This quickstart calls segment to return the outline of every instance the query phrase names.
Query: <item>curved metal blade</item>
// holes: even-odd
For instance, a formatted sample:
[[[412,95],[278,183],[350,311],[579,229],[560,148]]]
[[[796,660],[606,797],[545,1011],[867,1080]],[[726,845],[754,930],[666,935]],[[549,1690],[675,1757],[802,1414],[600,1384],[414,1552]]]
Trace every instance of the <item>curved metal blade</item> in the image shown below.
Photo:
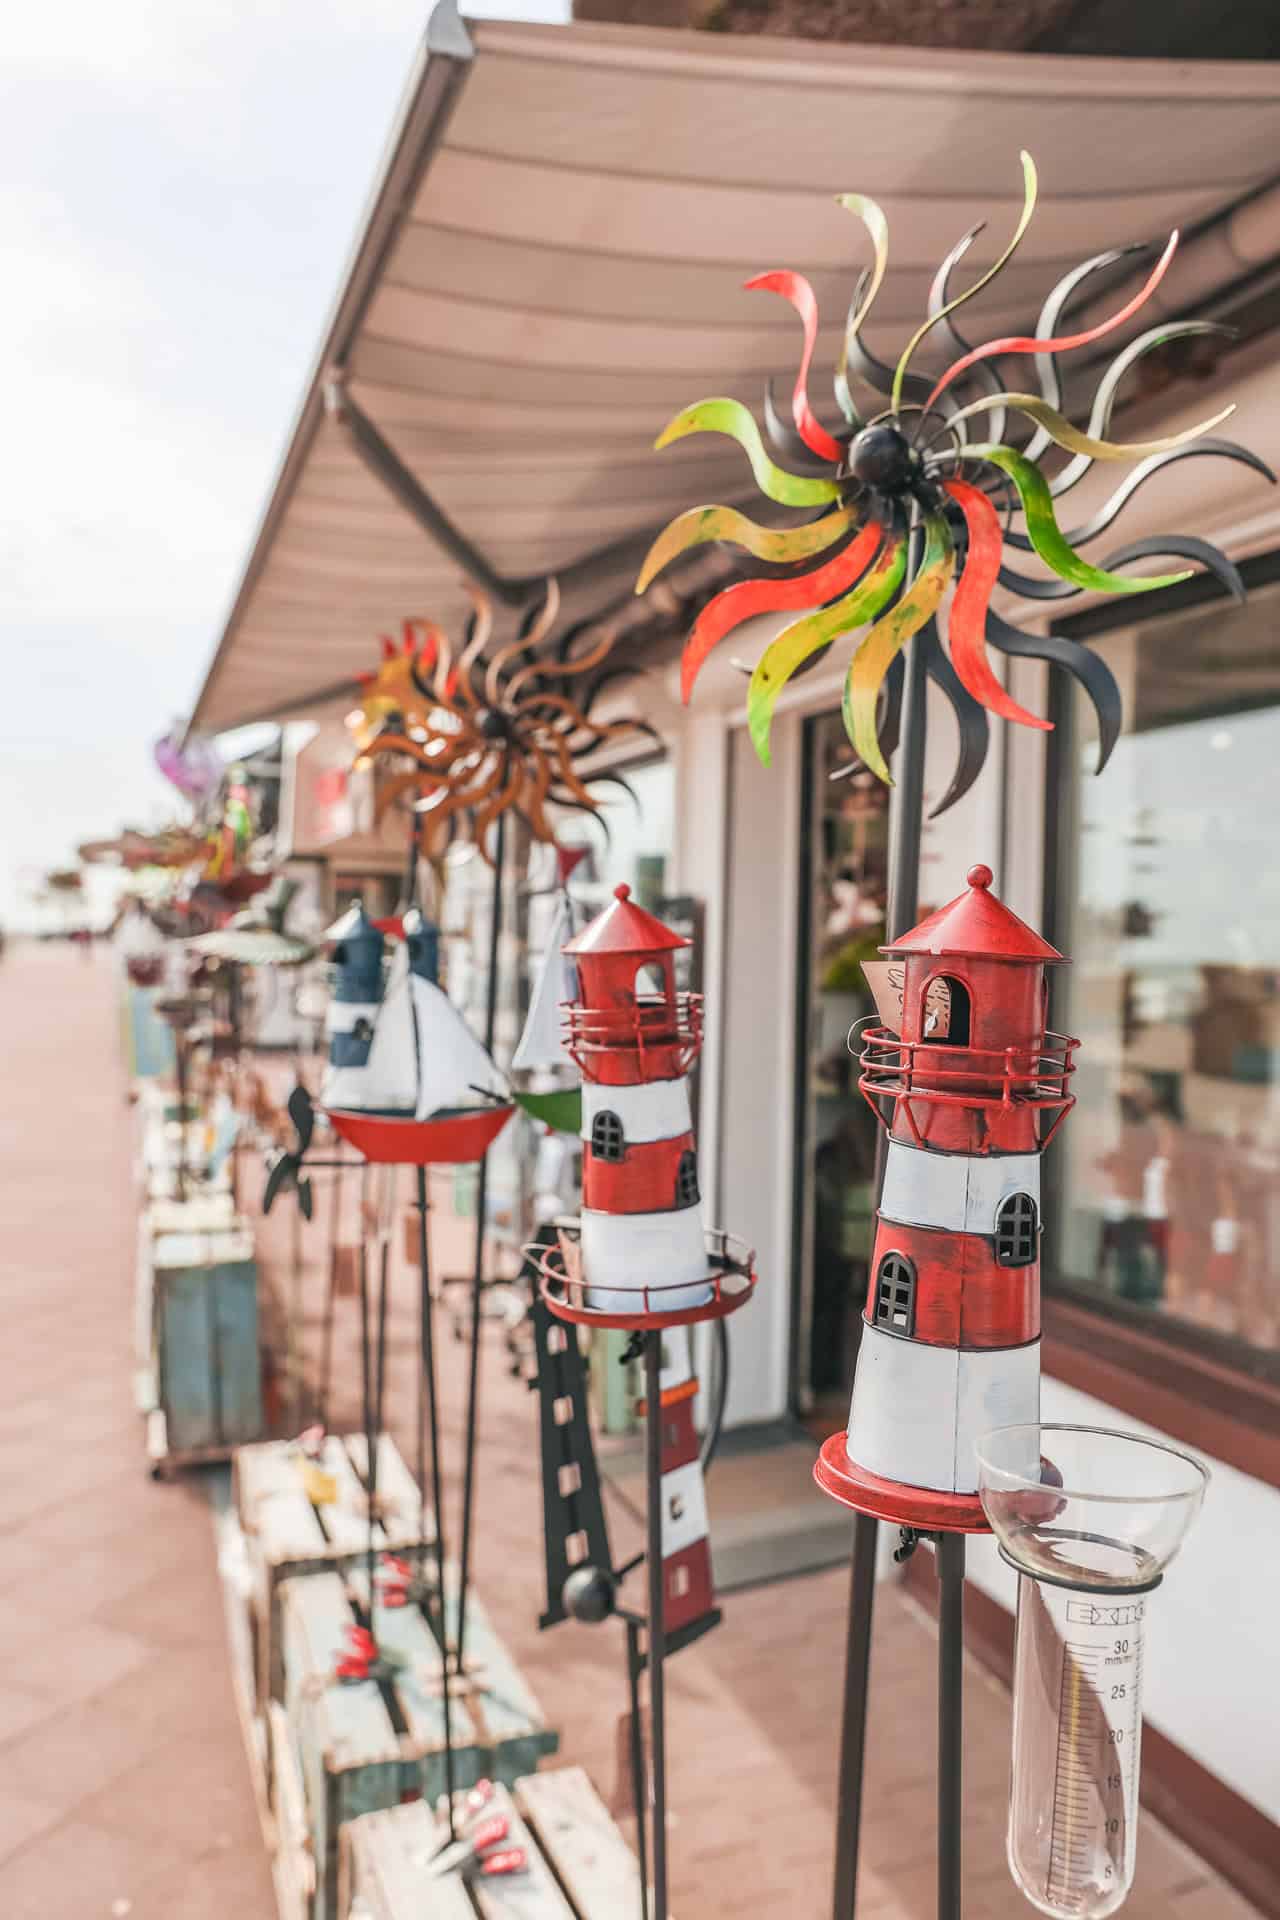
[[[1083,643],[1069,637],[1055,634],[1035,635],[1024,633],[993,611],[988,611],[986,635],[989,644],[1007,656],[1037,659],[1062,668],[1074,678],[1091,702],[1096,716],[1099,738],[1099,773],[1104,768],[1119,736],[1123,722],[1123,706],[1119,688],[1107,664]]]
[[[310,1094],[300,1082],[292,1090],[286,1103],[286,1108],[297,1134],[300,1155],[305,1153],[311,1142],[315,1116],[314,1107]]]
[[[831,463],[812,451],[792,424],[779,413],[774,398],[772,376],[765,383],[763,409],[766,436],[776,451],[798,469],[818,475],[830,475]]]
[[[1194,536],[1174,535],[1154,535],[1125,545],[1106,555],[1105,570],[1139,559],[1168,556],[1196,562],[1220,582],[1233,599],[1242,602],[1246,598],[1241,576],[1232,562],[1217,547]],[[1044,581],[1023,575],[1003,566],[999,575],[1000,582],[1026,598],[1040,601],[1063,600],[1075,597],[1082,589],[1061,580]]]
[[[309,1178],[298,1180],[297,1189],[299,1206],[305,1220],[309,1222],[313,1219],[314,1206],[312,1184]]]
[[[1188,446],[1151,456],[1141,462],[1130,472],[1104,504],[1087,520],[1066,532],[1065,537],[1073,547],[1079,547],[1099,537],[1110,528],[1128,503],[1145,483],[1157,473],[1181,460],[1199,457],[1220,457],[1234,460],[1248,466],[1274,485],[1277,477],[1266,461],[1249,449],[1233,441],[1210,436]],[[1026,534],[1011,530],[1007,537],[1008,544],[1030,552],[1033,544]]]
[[[941,644],[934,619],[916,638],[915,644],[925,648],[925,671],[951,705],[958,730],[958,753],[951,781],[939,802],[930,810],[929,818],[936,818],[950,808],[972,788],[984,766],[989,746],[989,726],[985,710],[964,688]]]
[[[970,344],[959,333],[948,305],[949,282],[952,272],[987,225],[984,220],[973,226],[949,252],[940,265],[929,292],[927,308],[930,318],[940,323],[940,330],[954,349],[961,355],[971,352]],[[975,369],[979,374],[979,382],[990,396],[997,396],[1004,391],[1004,385],[995,364],[980,361]],[[998,440],[1003,439],[1007,421],[1003,410],[997,409],[992,412],[991,438]]]
[[[274,1202],[281,1193],[289,1191],[296,1183],[299,1156],[281,1150],[269,1163],[263,1195],[262,1208],[264,1216],[269,1213]]]

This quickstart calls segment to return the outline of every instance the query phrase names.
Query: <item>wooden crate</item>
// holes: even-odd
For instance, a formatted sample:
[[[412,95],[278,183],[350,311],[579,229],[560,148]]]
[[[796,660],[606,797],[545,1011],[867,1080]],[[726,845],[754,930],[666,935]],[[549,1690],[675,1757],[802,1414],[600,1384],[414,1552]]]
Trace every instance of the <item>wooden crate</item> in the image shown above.
[[[226,1217],[225,1203],[215,1196],[186,1202],[160,1201],[145,1210],[140,1221],[135,1334],[138,1352],[137,1396],[148,1421],[148,1448],[154,1472],[204,1460],[229,1458],[233,1448],[260,1438],[263,1424],[258,1313],[258,1280],[252,1233],[243,1216]]]
[[[348,1821],[422,1795],[433,1804],[445,1789],[444,1716],[438,1647],[418,1609],[377,1609],[374,1629],[381,1646],[409,1662],[392,1683],[334,1681],[330,1675],[356,1614],[347,1589],[367,1599],[362,1569],[352,1568],[346,1578],[327,1573],[285,1580],[280,1586],[285,1709],[305,1788],[315,1879],[314,1920],[339,1920],[337,1877],[340,1833]],[[511,1783],[559,1743],[475,1599],[469,1601],[468,1661],[484,1661],[464,1698],[451,1688],[450,1710],[455,1786],[463,1789],[485,1776]]]
[[[340,1920],[476,1920],[545,1920],[642,1920],[637,1862],[582,1768],[566,1768],[530,1776],[515,1783],[514,1799],[499,1788],[493,1805],[511,1820],[511,1843],[525,1847],[530,1864],[526,1875],[475,1884],[474,1901],[457,1874],[428,1878],[420,1863],[444,1838],[446,1824],[422,1803],[363,1816],[343,1830],[339,1880]]]
[[[328,1436],[319,1465],[337,1482],[338,1501],[317,1508],[306,1495],[293,1442],[272,1442],[238,1449],[233,1460],[234,1503],[243,1537],[250,1580],[249,1606],[254,1654],[255,1694],[258,1707],[284,1698],[279,1592],[283,1580],[316,1572],[342,1571],[356,1564],[367,1550],[368,1534],[364,1481],[368,1447],[363,1434],[345,1437]],[[418,1544],[420,1515],[418,1486],[389,1435],[382,1434],[378,1446],[378,1495],[380,1516],[374,1535],[379,1549],[400,1553]],[[426,1516],[427,1538],[435,1539],[431,1513]]]

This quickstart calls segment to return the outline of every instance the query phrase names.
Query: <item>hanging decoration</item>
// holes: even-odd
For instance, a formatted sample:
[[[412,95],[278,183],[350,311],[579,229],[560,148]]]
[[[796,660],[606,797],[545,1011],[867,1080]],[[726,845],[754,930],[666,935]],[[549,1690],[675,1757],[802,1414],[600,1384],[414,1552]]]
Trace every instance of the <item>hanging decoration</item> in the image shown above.
[[[168,732],[153,744],[153,755],[157,768],[183,795],[198,805],[211,799],[218,791],[224,772],[223,762],[214,743],[204,736],[188,733],[182,722],[175,722]]]
[[[551,579],[542,605],[531,615],[516,640],[489,655],[493,624],[491,602],[472,588],[475,611],[461,649],[456,651],[439,627],[408,621],[400,650],[385,639],[383,665],[368,681],[348,721],[363,765],[377,755],[397,755],[413,764],[385,780],[377,799],[378,818],[403,795],[416,796],[422,848],[430,856],[444,851],[464,820],[487,861],[489,829],[509,812],[520,818],[539,842],[555,841],[549,806],[600,816],[603,786],[632,791],[621,775],[605,770],[585,773],[580,766],[608,742],[635,736],[658,737],[638,715],[597,723],[591,716],[604,687],[630,675],[631,668],[606,667],[616,639],[607,629],[583,652],[573,653],[578,630],[570,628],[544,657],[537,652],[552,630],[559,611],[559,590]]]
[[[877,203],[857,193],[838,196],[873,239],[874,265],[860,279],[848,315],[833,387],[844,422],[834,434],[819,422],[808,399],[808,379],[818,331],[817,298],[803,275],[782,271],[760,274],[745,285],[785,298],[802,320],[803,344],[787,422],[766,387],[763,436],[752,412],[736,399],[712,398],[686,408],[663,429],[657,448],[702,431],[726,434],[741,444],[762,495],[807,517],[784,528],[764,528],[730,507],[701,506],[681,514],[660,534],[643,564],[635,590],[641,593],[676,556],[708,540],[733,543],[775,571],[722,589],[701,610],[683,651],[682,692],[687,703],[710,651],[743,621],[770,612],[798,614],[766,648],[752,671],[747,697],[748,728],[760,760],[769,765],[771,724],[778,697],[791,678],[845,637],[860,633],[849,658],[841,710],[858,762],[891,785],[888,758],[896,743],[904,648],[913,639],[926,650],[926,670],[956,711],[961,751],[938,814],[970,788],[985,762],[989,714],[1041,730],[1051,724],[1013,701],[991,668],[986,649],[1043,660],[1072,674],[1097,712],[1100,771],[1118,738],[1122,718],[1120,693],[1105,663],[1076,640],[1021,632],[991,607],[997,585],[1026,600],[1057,602],[1086,591],[1136,595],[1183,581],[1190,568],[1138,576],[1120,569],[1158,555],[1204,566],[1238,599],[1244,598],[1239,572],[1216,547],[1183,534],[1161,535],[1127,543],[1095,565],[1081,550],[1103,536],[1146,481],[1174,462],[1197,455],[1233,459],[1274,481],[1268,466],[1244,446],[1212,435],[1234,409],[1225,407],[1190,429],[1146,441],[1120,442],[1107,437],[1120,382],[1143,356],[1184,336],[1228,329],[1194,320],[1155,325],[1121,348],[1098,383],[1085,429],[1066,417],[1057,356],[1101,341],[1131,321],[1161,284],[1179,239],[1173,233],[1137,292],[1097,325],[1061,332],[1066,304],[1135,248],[1108,248],[1062,277],[1043,304],[1034,336],[1006,336],[971,348],[957,330],[954,314],[1000,273],[1025,235],[1036,205],[1037,170],[1023,152],[1023,209],[1012,236],[992,265],[960,293],[952,293],[953,274],[983,228],[966,233],[937,269],[924,317],[892,368],[875,357],[862,337],[889,260],[887,222]],[[1100,509],[1064,531],[1057,505],[1099,460],[1138,463]],[[936,339],[956,357],[935,380],[914,368],[917,351]],[[1031,381],[1007,387],[999,362],[1029,363]],[[1028,576],[1016,564],[1019,551],[1035,552],[1052,577]],[[1039,462],[1053,446],[1073,456],[1050,479]],[[854,396],[855,379],[888,405],[863,410]],[[1031,424],[1030,440],[1015,446],[1005,437],[1011,421]]]

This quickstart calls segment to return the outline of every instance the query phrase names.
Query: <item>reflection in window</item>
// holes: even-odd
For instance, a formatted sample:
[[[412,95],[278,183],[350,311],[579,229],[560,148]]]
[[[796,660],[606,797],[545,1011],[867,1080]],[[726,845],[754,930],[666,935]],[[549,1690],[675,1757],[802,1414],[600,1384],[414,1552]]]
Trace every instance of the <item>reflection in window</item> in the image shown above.
[[[1127,728],[1101,781],[1089,777],[1096,753],[1085,702],[1073,708],[1078,741],[1063,800],[1076,817],[1067,835],[1060,945],[1071,958],[1064,1023],[1083,1040],[1076,1084],[1080,1107],[1064,1131],[1065,1209],[1049,1223],[1058,1240],[1056,1267],[1073,1284],[1267,1348],[1280,1346],[1280,874],[1271,809],[1258,800],[1274,790],[1280,745],[1280,593],[1263,588],[1244,606],[1183,611],[1095,640],[1126,692]]]

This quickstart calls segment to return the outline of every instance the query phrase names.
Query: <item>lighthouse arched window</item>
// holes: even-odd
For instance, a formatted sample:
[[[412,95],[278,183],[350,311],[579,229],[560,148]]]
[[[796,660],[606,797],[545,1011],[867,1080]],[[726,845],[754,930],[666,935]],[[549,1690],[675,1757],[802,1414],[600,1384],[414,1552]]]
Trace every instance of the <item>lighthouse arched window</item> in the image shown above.
[[[971,1002],[969,992],[964,983],[953,976],[935,975],[928,982],[925,989],[920,1029],[922,1038],[931,1043],[968,1047],[971,1035]]]
[[[677,1169],[675,1193],[676,1208],[685,1208],[697,1205],[700,1199],[696,1153],[691,1150],[686,1150],[681,1153]]]
[[[1018,1192],[1008,1196],[1001,1204],[996,1216],[995,1255],[997,1264],[1003,1267],[1023,1267],[1033,1264],[1037,1258],[1039,1232],[1037,1203],[1031,1194]]]
[[[603,1109],[593,1117],[590,1140],[592,1157],[600,1161],[618,1163],[625,1158],[625,1134],[621,1117],[615,1111]]]
[[[914,1264],[906,1254],[892,1249],[882,1257],[877,1272],[874,1324],[886,1330],[909,1338],[914,1334],[916,1299],[916,1271]]]

